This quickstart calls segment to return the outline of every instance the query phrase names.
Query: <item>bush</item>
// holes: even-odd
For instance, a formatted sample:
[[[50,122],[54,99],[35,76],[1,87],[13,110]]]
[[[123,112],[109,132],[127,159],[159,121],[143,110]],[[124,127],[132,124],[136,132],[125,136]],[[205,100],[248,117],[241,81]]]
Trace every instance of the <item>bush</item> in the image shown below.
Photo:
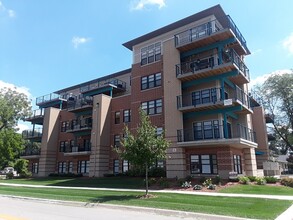
[[[16,161],[14,165],[14,168],[20,176],[21,177],[30,177],[31,175],[31,174],[28,169],[28,160],[24,159],[20,159],[16,160]]]
[[[241,176],[237,179],[239,179],[239,183],[244,184],[249,184],[250,183],[250,179],[248,177],[244,176]]]
[[[81,177],[84,175],[80,174],[68,173],[51,173],[47,176],[52,177]]]
[[[181,186],[183,188],[191,188],[192,187],[191,182],[189,182],[185,181]]]
[[[255,182],[257,178],[256,176],[248,176],[248,177],[250,181],[251,182]]]
[[[202,185],[206,180],[208,178],[204,177],[201,177],[199,180],[199,181]]]
[[[202,188],[202,186],[200,185],[195,185],[193,188],[193,190],[201,190]]]
[[[218,175],[214,178],[213,182],[214,184],[219,185],[221,183],[221,179],[219,175]]]
[[[203,186],[208,187],[210,185],[212,185],[212,179],[210,178],[208,179],[207,179],[203,182]]]
[[[214,190],[216,189],[216,185],[212,184],[211,184],[207,186],[207,189]]]
[[[169,188],[170,186],[170,185],[169,181],[165,178],[163,178],[161,177],[158,181],[158,182],[160,186],[160,187],[165,188]]]
[[[267,182],[266,182],[265,178],[261,177],[256,177],[256,181],[257,185],[266,185]]]
[[[189,182],[192,181],[192,176],[188,175],[189,176],[186,176],[185,180]]]
[[[13,179],[14,178],[14,174],[11,172],[10,172],[6,174],[6,178],[9,179]]]
[[[157,180],[155,178],[152,178],[148,179],[149,186],[156,184]]]
[[[150,169],[149,172],[149,176],[152,177],[166,177],[166,172],[164,168],[158,167],[154,167]]]
[[[282,178],[280,182],[282,185],[290,187],[293,187],[293,179],[291,178],[285,177],[287,178]]]
[[[275,183],[279,180],[275,177],[271,176],[267,176],[265,177],[264,177],[267,183]]]

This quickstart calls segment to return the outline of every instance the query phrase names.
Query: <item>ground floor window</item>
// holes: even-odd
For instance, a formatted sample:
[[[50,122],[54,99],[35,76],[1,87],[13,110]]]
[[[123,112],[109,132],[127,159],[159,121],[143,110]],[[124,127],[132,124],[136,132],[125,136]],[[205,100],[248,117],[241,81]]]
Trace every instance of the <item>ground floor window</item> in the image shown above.
[[[119,172],[119,160],[114,160],[113,163],[113,170],[114,174],[120,173]]]
[[[89,171],[89,161],[78,161],[78,164],[77,173],[88,173]]]
[[[191,155],[190,158],[190,166],[191,174],[217,174],[218,172],[217,163],[217,159],[216,155]]]
[[[233,155],[233,162],[234,168],[234,172],[237,172],[238,174],[242,174],[242,169],[241,160],[241,156],[239,155]]]
[[[73,162],[71,161],[69,162],[68,163],[68,173],[73,173]]]
[[[34,174],[38,173],[39,165],[39,163],[37,162],[33,163],[32,164],[32,173],[36,173]]]
[[[128,160],[123,160],[123,165],[122,170],[123,168],[123,173],[127,172],[129,169],[129,164]]]
[[[58,165],[58,173],[66,173],[67,169],[66,171],[66,164],[67,166],[66,162],[59,162]]]

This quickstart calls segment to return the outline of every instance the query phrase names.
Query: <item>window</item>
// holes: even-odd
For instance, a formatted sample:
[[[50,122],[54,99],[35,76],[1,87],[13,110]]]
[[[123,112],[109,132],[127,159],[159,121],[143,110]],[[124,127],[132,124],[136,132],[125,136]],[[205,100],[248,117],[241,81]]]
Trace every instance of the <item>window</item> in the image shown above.
[[[146,76],[141,78],[141,90],[143,90],[159,86],[161,86],[162,81],[161,78],[161,73],[157,73],[152,75]]]
[[[149,63],[152,63],[161,59],[161,43],[160,42],[144,47],[141,50],[141,65],[145,65]]]
[[[65,141],[61,141],[59,147],[59,152],[65,152],[65,147],[66,149],[65,145]]]
[[[74,162],[70,161],[68,163],[68,173],[73,173],[73,163]]]
[[[116,111],[118,112],[115,112],[115,124],[120,124],[120,111]]]
[[[78,164],[77,173],[88,173],[89,169],[89,161],[78,161]]]
[[[59,162],[58,165],[58,173],[66,173],[67,169],[66,168],[66,162]]]
[[[130,122],[131,120],[131,110],[127,109],[129,110],[124,110],[123,115],[123,122],[126,123]]]
[[[38,173],[39,163],[37,162],[33,163],[32,164],[32,173],[37,174]]]
[[[162,112],[162,99],[158,99],[156,100],[149,101],[147,102],[143,102],[142,105],[142,109],[145,110],[148,115],[158,114]]]
[[[234,168],[234,172],[237,172],[238,174],[242,174],[241,158],[241,156],[239,155],[233,155],[233,162]]]
[[[119,172],[119,160],[114,160],[113,163],[113,170],[114,174],[120,173]]]
[[[123,170],[122,169],[123,173],[127,172],[129,169],[129,164],[128,160],[123,160],[123,166],[122,168]]]
[[[216,139],[220,138],[219,120],[214,120],[212,121],[198,122],[194,122],[193,124],[194,140],[209,139]]]
[[[163,132],[163,128],[162,127],[158,127],[157,126],[156,131],[157,136],[161,136]]]
[[[199,91],[195,91],[191,93],[192,101],[192,105],[196,105],[195,106],[200,104],[211,103],[211,102],[215,103],[217,100],[217,89],[215,88],[209,88],[211,89],[207,89]]]
[[[66,123],[65,121],[61,123],[61,132],[66,132],[67,122]]]
[[[114,135],[114,147],[119,147],[120,145],[120,135]]]
[[[218,172],[217,163],[217,159],[216,155],[191,155],[190,158],[190,166],[191,174],[217,174]]]

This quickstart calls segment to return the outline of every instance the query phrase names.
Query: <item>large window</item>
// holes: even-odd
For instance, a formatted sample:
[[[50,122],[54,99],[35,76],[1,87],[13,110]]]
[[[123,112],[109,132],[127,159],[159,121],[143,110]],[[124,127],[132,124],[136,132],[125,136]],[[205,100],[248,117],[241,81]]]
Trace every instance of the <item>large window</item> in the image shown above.
[[[162,113],[162,99],[159,99],[150,101],[147,102],[143,102],[142,105],[142,109],[149,115],[157,114]]]
[[[114,147],[119,147],[120,145],[120,135],[114,135]]]
[[[66,123],[65,121],[61,123],[61,132],[66,132],[67,125],[67,121]]]
[[[161,43],[159,42],[154,44],[141,48],[141,65],[146,65],[144,64],[152,63],[161,59]]]
[[[212,121],[197,122],[193,123],[194,140],[209,139],[216,139],[220,138],[219,120],[214,120]]]
[[[78,161],[78,165],[77,170],[78,173],[88,173],[89,171],[89,161]]]
[[[65,152],[65,148],[66,144],[65,146],[65,141],[61,141],[59,147],[59,152]]]
[[[129,110],[124,110],[123,113],[123,122],[126,123],[130,122],[131,120],[131,110],[127,109]]]
[[[159,86],[161,86],[162,81],[161,78],[161,73],[157,73],[152,75],[146,76],[141,78],[141,90],[143,90]]]
[[[234,172],[237,172],[238,174],[242,174],[241,158],[241,156],[239,155],[233,155],[233,162],[234,168]]]
[[[68,163],[68,173],[73,173],[73,163],[74,162],[70,161]]]
[[[217,101],[217,89],[215,88],[211,88],[209,89],[202,90],[200,91],[196,91],[192,92],[191,97],[192,95],[192,105],[196,105],[194,106],[201,104],[209,103],[213,102],[213,103]]]
[[[217,163],[217,159],[216,155],[191,155],[190,158],[190,166],[191,174],[217,174],[218,172]]]
[[[120,173],[119,172],[119,160],[114,160],[113,163],[113,170],[114,174]]]
[[[32,164],[32,173],[37,174],[38,172],[39,167],[39,163],[37,162],[33,163]]]
[[[59,162],[58,165],[58,173],[66,173],[67,172],[67,168],[66,164],[67,166],[66,162]]]
[[[115,124],[120,124],[120,111],[116,111],[118,112],[115,112]]]
[[[122,169],[123,173],[127,172],[129,169],[129,164],[128,160],[123,160],[123,165]]]

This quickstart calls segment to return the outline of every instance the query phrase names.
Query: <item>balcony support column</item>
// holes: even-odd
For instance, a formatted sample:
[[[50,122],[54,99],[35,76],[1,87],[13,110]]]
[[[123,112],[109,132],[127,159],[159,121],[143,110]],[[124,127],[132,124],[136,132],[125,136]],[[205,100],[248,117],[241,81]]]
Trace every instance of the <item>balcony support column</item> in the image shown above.
[[[227,115],[225,111],[223,114],[223,126],[224,134],[224,138],[227,138],[228,137],[228,133],[227,120]]]
[[[218,60],[218,65],[221,65],[223,63],[222,58],[223,45],[221,44],[219,44],[217,50],[218,48],[218,56],[219,62]]]
[[[224,78],[221,78],[221,100],[224,100],[225,98],[225,83]]]

